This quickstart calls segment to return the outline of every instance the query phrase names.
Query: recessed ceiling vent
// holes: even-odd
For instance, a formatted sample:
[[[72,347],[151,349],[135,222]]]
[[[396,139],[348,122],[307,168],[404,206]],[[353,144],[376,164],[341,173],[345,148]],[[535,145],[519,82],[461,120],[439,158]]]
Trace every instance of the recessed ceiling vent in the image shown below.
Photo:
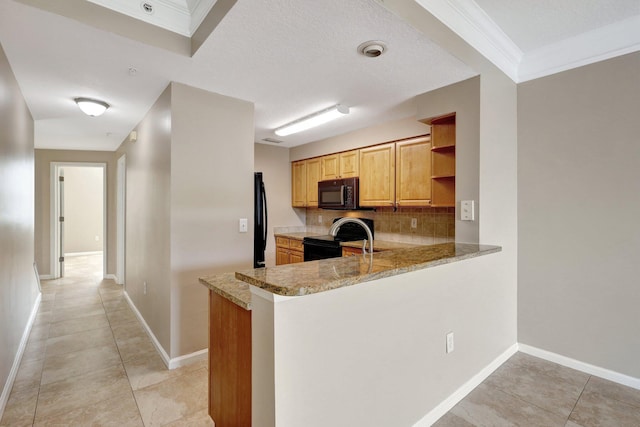
[[[271,143],[279,144],[283,142],[282,140],[278,140],[273,138],[265,138],[261,141],[263,141]]]
[[[371,57],[372,58],[380,56],[388,49],[385,43],[381,41],[368,41],[359,45],[357,50],[361,54],[367,57]]]
[[[145,13],[149,14],[153,14],[154,10],[153,4],[149,2],[142,2],[141,4],[141,8]]]

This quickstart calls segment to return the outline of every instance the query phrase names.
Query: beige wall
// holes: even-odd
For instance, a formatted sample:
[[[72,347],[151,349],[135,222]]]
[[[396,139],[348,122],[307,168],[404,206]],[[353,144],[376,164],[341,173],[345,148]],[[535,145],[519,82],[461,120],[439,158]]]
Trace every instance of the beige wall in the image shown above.
[[[172,83],[171,107],[172,119],[170,203],[171,251],[171,358],[208,348],[208,289],[198,282],[198,277],[208,274],[233,271],[253,267],[253,192],[254,146],[253,104],[180,84]],[[249,219],[248,233],[239,233],[239,218]]]
[[[171,132],[171,88],[169,85],[136,128],[138,140],[134,143],[126,141],[118,149],[114,159],[126,153],[126,183],[125,290],[165,351],[169,354],[170,346],[171,303],[170,298],[170,246]],[[144,282],[147,282],[147,294],[144,293]]]
[[[97,151],[62,150],[46,150],[36,149],[35,154],[35,256],[40,275],[51,275],[51,228],[50,223],[51,197],[51,163],[56,162],[75,164],[88,163],[106,163],[107,175],[107,235],[106,274],[115,274],[116,266],[116,204],[115,199],[116,159],[113,152]]]
[[[64,214],[65,218],[64,237],[64,254],[84,252],[103,251],[103,201],[104,185],[103,178],[104,170],[100,167],[64,167]]]
[[[273,231],[274,227],[292,227],[305,225],[305,209],[295,209],[291,207],[291,169],[289,159],[289,149],[261,144],[255,144],[255,172],[262,172],[267,195],[268,209],[268,231],[267,248],[265,252],[265,261],[267,266],[275,266],[275,240]]]
[[[126,291],[170,359],[205,349],[208,345],[208,320],[207,289],[198,282],[198,277],[219,272],[225,272],[252,267],[253,237],[251,225],[248,233],[238,233],[238,220],[243,217],[253,221],[253,104],[176,83],[172,83],[162,94],[137,128],[138,138],[135,143],[127,141],[119,147],[116,158],[126,153]],[[143,292],[147,282],[147,294]]]
[[[481,219],[479,212],[479,164],[480,136],[480,78],[476,77],[444,88],[438,89],[416,97],[418,108],[418,117],[422,119],[436,117],[452,112],[456,112],[456,211],[459,211],[459,200],[474,200],[476,204],[476,221],[459,221],[459,215],[456,215],[455,228],[455,237],[458,242],[478,243],[479,239],[479,226]]]
[[[0,388],[0,418],[3,412],[12,384],[8,382],[12,369],[17,369],[17,355],[31,314],[39,293],[33,268],[34,246],[34,153],[34,123],[3,50],[0,45]]]
[[[518,88],[519,208],[519,338],[520,342],[640,379],[640,294],[639,289],[640,265],[637,260],[640,249],[640,143],[640,53],[635,53],[521,84]]]

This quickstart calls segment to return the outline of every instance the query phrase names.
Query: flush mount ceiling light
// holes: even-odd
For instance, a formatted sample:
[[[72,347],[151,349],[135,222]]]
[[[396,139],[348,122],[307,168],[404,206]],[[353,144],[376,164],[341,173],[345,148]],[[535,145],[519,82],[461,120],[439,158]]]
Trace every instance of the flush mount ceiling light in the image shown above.
[[[94,117],[102,115],[110,106],[106,102],[88,98],[75,98],[74,100],[77,104],[80,109],[86,114]]]
[[[303,131],[321,125],[344,115],[349,114],[349,107],[338,104],[331,107],[302,118],[285,125],[276,129],[275,134],[279,136],[285,136]]]
[[[357,49],[359,53],[367,57],[377,57],[383,54],[387,49],[387,47],[385,43],[381,41],[368,41],[359,45]]]

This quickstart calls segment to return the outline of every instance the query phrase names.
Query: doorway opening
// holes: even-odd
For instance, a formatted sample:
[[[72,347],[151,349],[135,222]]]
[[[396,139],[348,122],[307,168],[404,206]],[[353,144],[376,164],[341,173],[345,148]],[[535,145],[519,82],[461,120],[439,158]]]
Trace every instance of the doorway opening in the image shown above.
[[[54,278],[60,278],[65,276],[65,265],[70,257],[89,256],[96,261],[90,263],[91,272],[86,271],[87,275],[95,274],[105,278],[107,269],[106,188],[106,163],[71,163],[53,162],[51,167],[51,270]]]

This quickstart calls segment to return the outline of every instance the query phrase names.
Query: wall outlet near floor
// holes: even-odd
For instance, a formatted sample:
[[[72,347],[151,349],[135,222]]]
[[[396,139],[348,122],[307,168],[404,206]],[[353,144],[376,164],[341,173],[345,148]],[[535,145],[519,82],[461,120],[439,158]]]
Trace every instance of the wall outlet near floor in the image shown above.
[[[454,351],[454,336],[453,332],[449,332],[446,336],[446,353],[450,353]]]
[[[411,218],[411,228],[413,229],[417,228],[417,218]]]
[[[143,282],[143,294],[146,295],[147,293],[147,282],[145,282],[147,281]]]

